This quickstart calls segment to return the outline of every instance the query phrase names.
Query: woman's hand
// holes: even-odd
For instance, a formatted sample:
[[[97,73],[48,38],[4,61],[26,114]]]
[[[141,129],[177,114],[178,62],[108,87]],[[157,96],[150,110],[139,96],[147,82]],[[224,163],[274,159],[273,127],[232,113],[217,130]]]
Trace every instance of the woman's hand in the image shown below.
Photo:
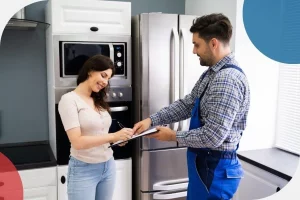
[[[111,142],[114,143],[118,141],[126,141],[131,138],[133,134],[133,130],[129,128],[124,128],[119,131],[112,134],[113,136],[113,137]]]
[[[129,142],[127,141],[124,142],[117,145],[121,147],[124,146]]]

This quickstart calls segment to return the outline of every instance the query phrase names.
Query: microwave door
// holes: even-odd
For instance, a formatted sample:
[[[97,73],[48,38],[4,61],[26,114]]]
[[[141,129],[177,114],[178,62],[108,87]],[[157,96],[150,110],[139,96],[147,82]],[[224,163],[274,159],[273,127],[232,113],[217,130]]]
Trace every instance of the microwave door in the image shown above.
[[[76,77],[84,64],[89,58],[94,56],[95,55],[103,55],[109,57],[113,60],[114,60],[114,48],[113,44],[109,43],[95,43],[73,42],[62,42],[62,76],[67,78],[68,77]]]

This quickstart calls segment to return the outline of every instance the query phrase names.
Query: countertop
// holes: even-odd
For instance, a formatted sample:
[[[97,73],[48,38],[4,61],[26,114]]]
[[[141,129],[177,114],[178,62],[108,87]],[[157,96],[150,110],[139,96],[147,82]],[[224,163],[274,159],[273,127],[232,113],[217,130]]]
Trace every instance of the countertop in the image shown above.
[[[49,141],[43,141],[39,142],[22,143],[14,144],[5,144],[0,145],[0,152],[4,154],[15,166],[17,170],[32,169],[46,167],[57,166],[56,161],[52,151],[48,142]]]
[[[299,156],[276,148],[269,148],[267,149],[263,149],[244,151],[238,151],[238,157],[242,160],[271,173],[289,181],[291,180],[297,168],[299,161]],[[51,149],[48,141],[43,141],[41,142],[22,143],[16,144],[10,144],[0,145],[0,152],[10,159],[10,160],[15,166],[17,170],[31,169],[47,167],[56,166],[57,164],[55,158]]]
[[[285,179],[289,181],[291,180],[298,166],[299,162],[299,156],[282,150],[277,148],[269,148],[267,149],[263,149],[244,151],[238,151],[238,157],[242,160],[251,164],[267,171],[273,174]]]

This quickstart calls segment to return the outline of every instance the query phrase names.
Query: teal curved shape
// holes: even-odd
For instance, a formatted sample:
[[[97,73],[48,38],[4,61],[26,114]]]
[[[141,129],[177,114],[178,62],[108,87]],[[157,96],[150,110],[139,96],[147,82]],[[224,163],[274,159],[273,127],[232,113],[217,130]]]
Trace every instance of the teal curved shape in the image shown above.
[[[266,56],[276,61],[291,64],[300,64],[300,0],[245,0],[243,7],[243,18],[246,31],[250,39],[255,46],[260,51]]]

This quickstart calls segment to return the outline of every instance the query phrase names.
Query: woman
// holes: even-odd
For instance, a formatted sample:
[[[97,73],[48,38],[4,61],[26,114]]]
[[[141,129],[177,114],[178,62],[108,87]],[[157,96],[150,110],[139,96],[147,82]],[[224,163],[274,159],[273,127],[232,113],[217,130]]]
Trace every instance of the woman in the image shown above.
[[[132,137],[133,133],[132,129],[126,128],[114,133],[108,134],[109,129],[112,121],[109,111],[109,106],[105,101],[108,83],[109,79],[114,75],[114,66],[112,61],[107,57],[100,55],[96,55],[85,62],[78,76],[76,89],[63,95],[59,103],[59,112],[65,129],[71,144],[71,151],[68,172],[68,200],[111,200],[113,195],[116,171],[112,148],[108,148],[109,144],[121,140],[125,141]]]

